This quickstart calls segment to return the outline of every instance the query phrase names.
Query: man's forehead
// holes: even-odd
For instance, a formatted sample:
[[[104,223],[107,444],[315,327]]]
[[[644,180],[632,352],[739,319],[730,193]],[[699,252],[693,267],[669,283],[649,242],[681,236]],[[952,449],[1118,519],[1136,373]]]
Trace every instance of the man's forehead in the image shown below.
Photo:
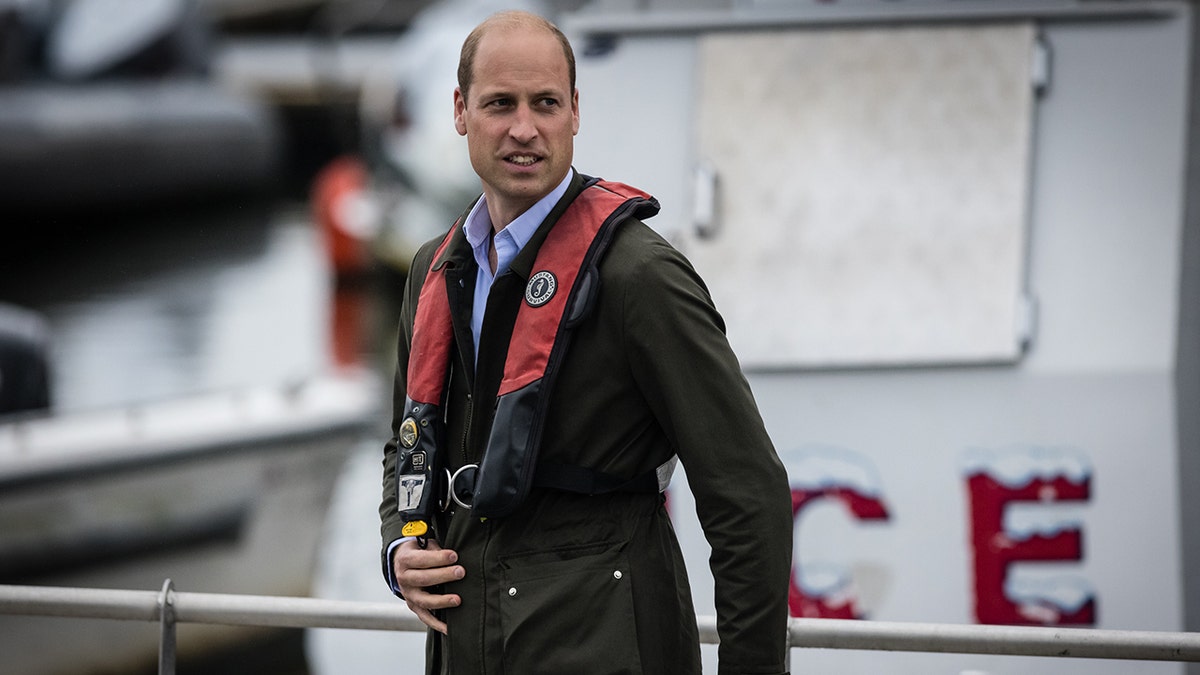
[[[532,27],[521,27],[507,30],[499,29],[486,33],[480,43],[473,65],[475,83],[471,87],[483,90],[500,90],[517,87],[525,91],[532,82],[546,93],[562,93],[569,88],[569,76],[567,60],[560,45],[553,35]]]
[[[544,81],[532,84],[528,81],[517,78],[511,79],[504,79],[481,81],[472,86],[472,96],[477,96],[481,98],[490,98],[501,95],[522,98],[526,97],[533,98],[547,97],[566,98],[568,94],[568,83],[564,77],[562,83],[554,82],[552,86],[544,86]]]

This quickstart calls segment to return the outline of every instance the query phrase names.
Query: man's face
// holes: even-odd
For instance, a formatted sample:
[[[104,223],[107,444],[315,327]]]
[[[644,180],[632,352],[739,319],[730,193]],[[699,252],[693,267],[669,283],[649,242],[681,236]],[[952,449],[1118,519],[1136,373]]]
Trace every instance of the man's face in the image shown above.
[[[573,160],[573,137],[579,129],[578,92],[571,91],[567,63],[561,45],[550,33],[534,28],[523,27],[512,29],[494,28],[485,34],[480,42],[473,67],[473,79],[466,97],[456,88],[454,96],[456,130],[467,138],[471,163],[481,179],[495,228],[503,227],[551,191],[565,176]]]

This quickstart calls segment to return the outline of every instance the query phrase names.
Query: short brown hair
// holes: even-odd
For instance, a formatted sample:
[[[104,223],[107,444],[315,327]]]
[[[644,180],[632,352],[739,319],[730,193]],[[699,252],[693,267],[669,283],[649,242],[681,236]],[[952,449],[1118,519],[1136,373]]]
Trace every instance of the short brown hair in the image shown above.
[[[527,26],[542,28],[553,35],[559,42],[562,47],[568,67],[570,92],[574,93],[576,86],[576,64],[573,50],[567,38],[558,27],[544,17],[530,12],[514,10],[495,13],[475,27],[465,40],[461,51],[457,74],[458,86],[465,98],[473,77],[473,65],[480,41],[487,29],[496,26],[511,28]]]

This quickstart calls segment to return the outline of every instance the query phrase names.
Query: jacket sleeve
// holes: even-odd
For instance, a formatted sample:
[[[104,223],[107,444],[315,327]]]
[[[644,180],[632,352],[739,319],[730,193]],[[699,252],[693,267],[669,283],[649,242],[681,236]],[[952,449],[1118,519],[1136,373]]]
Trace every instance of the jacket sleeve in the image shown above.
[[[678,454],[695,497],[697,514],[711,548],[710,566],[715,582],[720,675],[784,673],[788,612],[787,597],[792,555],[792,511],[787,475],[770,440],[748,384],[726,339],[724,325],[703,283],[685,257],[663,241],[648,246],[633,283],[624,284],[625,342],[637,383]]]
[[[432,260],[433,248],[427,245],[418,251],[409,269],[414,271],[406,282],[401,305],[397,338],[396,370],[394,374],[391,430],[391,437],[384,443],[382,482],[382,498],[379,508],[382,543],[381,556],[384,577],[394,592],[398,593],[393,581],[390,569],[389,551],[390,545],[404,537],[401,533],[404,523],[399,516],[396,487],[397,439],[399,426],[403,419],[403,408],[406,397],[406,379],[415,313],[423,275],[415,272],[427,270]]]

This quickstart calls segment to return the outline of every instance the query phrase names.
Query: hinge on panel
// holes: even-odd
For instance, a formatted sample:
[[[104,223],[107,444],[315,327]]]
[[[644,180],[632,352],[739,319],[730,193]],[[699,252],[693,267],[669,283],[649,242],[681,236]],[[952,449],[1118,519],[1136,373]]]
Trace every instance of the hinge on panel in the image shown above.
[[[1031,68],[1031,83],[1034,89],[1034,93],[1039,96],[1044,95],[1050,86],[1051,74],[1051,48],[1044,36],[1039,34],[1035,38],[1033,45],[1033,50]]]
[[[1020,296],[1017,301],[1015,317],[1015,333],[1018,349],[1021,354],[1029,353],[1036,333],[1038,308],[1036,298],[1026,290]]]

